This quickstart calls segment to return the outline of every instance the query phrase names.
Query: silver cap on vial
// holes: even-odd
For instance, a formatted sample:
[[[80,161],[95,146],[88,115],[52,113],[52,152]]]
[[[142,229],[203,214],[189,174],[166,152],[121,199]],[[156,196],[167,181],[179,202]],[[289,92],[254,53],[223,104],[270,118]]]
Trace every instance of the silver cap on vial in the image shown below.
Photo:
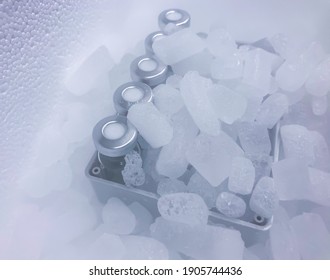
[[[118,157],[123,156],[135,148],[137,141],[138,133],[135,127],[129,122],[125,116],[119,115],[114,115],[105,118],[99,121],[96,125],[93,130],[93,138],[96,149],[99,153],[105,156],[114,157]]]
[[[131,106],[137,103],[144,102],[152,102],[153,97],[152,90],[147,84],[141,82],[137,82],[133,81],[134,82],[129,82],[122,85],[116,90],[113,97],[114,105],[116,110],[119,114],[126,115],[128,111]]]
[[[160,38],[164,36],[166,36],[164,32],[160,31],[157,31],[152,33],[147,36],[144,43],[145,43],[145,47],[147,55],[148,54],[152,54],[153,56],[154,52],[152,46],[155,41]]]
[[[158,19],[158,23],[161,30],[167,34],[190,26],[190,16],[186,11],[179,9],[167,9],[160,13]],[[174,29],[173,31],[173,28],[167,28],[171,25],[173,25]]]
[[[144,55],[137,58],[132,62],[130,67],[131,77],[134,81],[139,81],[145,83],[151,87],[156,86],[166,81],[167,77],[168,77],[169,67],[162,62],[157,58],[151,55]]]

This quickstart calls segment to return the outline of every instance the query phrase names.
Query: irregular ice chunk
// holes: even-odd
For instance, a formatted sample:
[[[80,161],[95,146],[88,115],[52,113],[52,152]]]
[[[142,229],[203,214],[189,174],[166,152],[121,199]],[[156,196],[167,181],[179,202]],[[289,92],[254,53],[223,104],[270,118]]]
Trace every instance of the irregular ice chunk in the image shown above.
[[[261,125],[265,125],[268,129],[274,128],[273,127],[287,111],[288,109],[288,101],[287,96],[281,93],[276,93],[271,95],[262,103],[262,104],[256,118],[256,122]]]
[[[155,106],[151,103],[137,103],[130,108],[127,117],[130,122],[135,126],[141,135],[153,148],[157,148],[165,145],[169,143],[173,136],[173,129],[172,127],[164,115],[159,112]]]
[[[314,168],[310,168],[308,169],[309,173],[309,176],[311,184],[311,190],[312,194],[309,200],[325,206],[330,206],[330,173],[325,172]]]
[[[257,48],[251,50],[246,53],[243,74],[243,82],[250,85],[263,90],[268,91],[270,90],[271,78],[272,65],[277,56],[273,54],[267,52],[262,49]]]
[[[285,61],[276,72],[276,79],[281,89],[288,91],[295,91],[302,87],[306,81],[310,72],[324,57],[324,53],[321,46],[317,43],[313,42],[306,50],[296,57],[291,58]]]
[[[187,188],[187,192],[194,193],[198,194],[199,195],[203,198],[209,209],[210,209],[216,206],[215,205],[216,199],[221,189],[220,187],[215,188],[209,184],[207,180],[206,180],[197,172],[195,172],[191,177],[188,184]]]
[[[316,131],[310,131],[310,137],[311,137],[314,149],[315,161],[313,167],[326,171],[330,171],[330,157],[329,148],[327,143],[323,135],[320,133]]]
[[[221,28],[217,27],[219,28],[214,28],[210,31],[206,40],[208,49],[214,56],[223,58],[228,56],[235,52],[237,50],[237,46],[235,41],[233,38],[225,28]]]
[[[220,120],[228,124],[232,124],[235,121],[242,117],[247,107],[247,102],[245,97],[226,87],[218,84],[213,86],[208,90],[208,94],[214,110]]]
[[[171,116],[180,110],[183,106],[183,101],[181,96],[179,90],[176,89],[168,85],[164,84],[160,84],[160,85],[156,87],[153,89],[154,97],[154,103],[160,112],[170,117]]]
[[[253,182],[257,182],[259,181],[261,177],[268,176],[270,176],[272,161],[273,163],[273,159],[270,155],[263,153],[259,154],[245,154],[245,155],[252,163],[255,169],[255,181]]]
[[[305,87],[308,93],[315,96],[323,96],[327,94],[330,90],[330,57],[327,57],[324,61],[319,64],[311,73],[305,84]]]
[[[168,247],[178,251],[189,257],[196,259],[243,259],[244,244],[239,231],[217,226],[201,225],[193,226],[182,223],[168,221],[162,218],[158,218],[155,223],[151,226],[151,235],[162,242]]]
[[[228,57],[220,58],[218,57],[214,59],[211,63],[211,72],[212,78],[219,80],[236,79],[240,78],[242,76],[243,70],[243,61],[239,54],[235,53],[234,54]]]
[[[197,71],[200,75],[205,76],[210,76],[210,66],[213,58],[211,54],[206,50],[205,50],[201,52],[193,55],[171,66],[174,73],[183,76],[188,72],[191,71]]]
[[[231,167],[229,163],[230,163],[233,157],[238,156],[242,156],[243,152],[237,144],[227,135],[222,131],[217,137],[211,136],[203,134],[198,135],[191,144],[188,148],[186,155],[187,159],[206,180],[213,186],[218,186],[222,182],[229,176]]]
[[[307,164],[299,159],[295,158],[290,158],[279,161],[273,164],[272,169],[273,176],[275,185],[277,189],[280,200],[293,200],[306,199],[308,200],[311,196],[310,184],[310,180],[308,175],[308,171]]]
[[[288,216],[283,208],[279,207],[274,214],[274,219],[273,224],[270,230],[270,242],[272,254],[272,258],[279,260],[295,260],[300,259],[300,256],[297,244],[293,232],[289,223],[290,221]]]
[[[182,181],[175,179],[163,178],[159,183],[157,189],[157,193],[161,196],[168,194],[178,193],[182,193],[187,191],[187,187]]]
[[[326,95],[324,96],[313,96],[312,99],[312,110],[314,114],[314,115],[318,116],[322,116],[323,115],[327,112],[328,106],[328,96]]]
[[[123,179],[126,185],[129,186],[140,186],[144,184],[145,182],[145,173],[142,167],[142,161],[141,156],[137,152],[133,150],[125,156],[125,166],[122,172]]]
[[[219,211],[226,216],[232,218],[238,218],[244,215],[246,210],[246,204],[243,199],[236,195],[228,192],[221,192],[216,201],[216,206]]]
[[[185,223],[192,225],[201,224],[205,224],[207,223],[209,211],[203,199],[199,195],[191,193],[175,193],[161,196],[158,201],[158,209],[160,213],[163,218],[168,220]]]
[[[132,212],[120,199],[113,197],[108,200],[102,211],[102,218],[110,233],[119,234],[130,234],[134,229],[136,225],[136,218]]]
[[[167,36],[163,36],[161,39],[157,40],[153,43],[152,47],[157,57],[165,63],[165,64],[170,65],[174,64],[202,51],[205,47],[205,44],[201,38],[199,37],[188,28],[186,28]]]
[[[312,213],[306,213],[295,217],[291,220],[290,224],[293,230],[302,258],[307,260],[312,259],[320,260],[321,259],[330,259],[330,236],[321,217],[319,215]]]
[[[196,72],[188,72],[181,81],[180,90],[182,96],[185,104],[195,123],[202,132],[212,135],[218,135],[220,131],[220,126],[216,114],[213,109],[213,107],[208,97],[207,92],[212,84],[211,80],[202,77]]]
[[[278,195],[274,185],[274,180],[269,177],[262,177],[257,184],[252,193],[249,204],[251,209],[252,210],[263,217],[270,218],[273,214],[275,210],[278,205]]]
[[[133,213],[136,218],[136,225],[134,230],[133,233],[137,233],[146,232],[149,228],[150,225],[153,221],[153,217],[149,211],[143,206],[139,203],[138,202],[134,202],[128,206]]]
[[[89,259],[96,260],[109,260],[122,259],[125,253],[125,247],[119,236],[105,233],[102,235],[89,246],[86,253],[86,257]]]
[[[252,163],[248,158],[240,157],[236,157],[232,159],[230,175],[229,174],[228,188],[230,191],[244,195],[250,194],[253,188],[255,179],[255,169]]]
[[[172,119],[174,127],[174,135],[170,143],[164,146],[161,151],[159,155],[158,159],[156,163],[156,169],[159,174],[167,176],[171,178],[177,178],[184,174],[185,171],[187,170],[188,162],[185,155],[187,148],[190,142],[194,139],[198,132],[198,129],[193,121],[191,117],[185,108],[182,109],[174,115],[173,115]]]
[[[126,249],[126,252],[123,259],[132,260],[159,260],[168,259],[169,257],[167,248],[159,241],[149,237],[133,235],[128,236],[121,236],[122,241]]]
[[[105,46],[101,46],[92,53],[86,60],[82,62],[77,70],[70,76],[66,82],[66,86],[69,90],[71,92],[76,95],[83,95],[89,92],[93,87],[98,78],[103,74],[107,74],[109,70],[113,67],[114,63],[110,55],[108,50]]]
[[[303,126],[297,125],[283,125],[280,130],[285,156],[287,158],[295,158],[303,160],[309,164],[313,164],[315,160],[313,142],[309,132],[307,128]]]
[[[174,75],[169,76],[166,81],[166,84],[174,88],[179,89],[180,87],[180,83],[182,79],[182,76],[176,74],[172,74]]]
[[[258,154],[260,153],[269,154],[271,150],[271,145],[267,128],[266,126],[261,125],[254,123],[248,123],[244,122],[239,125],[238,132],[240,142],[245,152],[245,153]]]

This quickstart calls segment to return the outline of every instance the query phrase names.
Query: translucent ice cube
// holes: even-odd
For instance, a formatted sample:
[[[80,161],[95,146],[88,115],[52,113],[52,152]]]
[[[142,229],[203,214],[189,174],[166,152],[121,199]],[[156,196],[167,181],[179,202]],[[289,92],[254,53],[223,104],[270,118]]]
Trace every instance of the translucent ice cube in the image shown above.
[[[243,61],[241,57],[236,53],[235,53],[231,55],[232,56],[222,58],[216,57],[211,63],[211,72],[212,78],[219,80],[236,79],[242,77],[243,69]]]
[[[309,179],[308,172],[307,164],[299,159],[295,158],[290,158],[279,161],[273,164],[272,169],[273,176],[275,185],[277,189],[280,200],[290,200],[309,199],[311,196],[311,192],[310,188],[311,184]]]
[[[199,195],[191,193],[174,193],[161,196],[158,201],[158,209],[160,213],[163,218],[168,220],[185,223],[192,225],[201,224],[206,224],[208,219],[208,215],[209,211],[204,201]]]
[[[178,251],[189,257],[196,259],[243,259],[244,244],[239,231],[217,226],[201,225],[193,226],[182,223],[168,221],[162,218],[158,218],[155,223],[151,226],[151,235],[162,242],[168,247]]]
[[[327,94],[330,90],[330,57],[328,57],[323,61],[312,71],[305,84],[305,87],[308,93],[315,96],[323,96]]]
[[[202,77],[196,72],[188,72],[181,81],[180,90],[182,96],[185,104],[188,110],[194,121],[200,130],[205,133],[212,135],[218,135],[220,130],[219,122],[212,106],[211,102],[208,97],[207,92],[212,84],[211,80]]]
[[[169,76],[166,81],[166,84],[174,88],[179,89],[180,87],[180,83],[182,79],[182,76],[176,74],[172,74],[174,75]]]
[[[206,180],[213,186],[218,186],[222,182],[229,176],[231,167],[228,163],[231,162],[232,158],[236,156],[242,156],[243,152],[237,144],[227,135],[222,131],[217,137],[211,136],[203,134],[199,134],[194,140],[188,148],[186,155],[187,159]]]
[[[258,154],[250,154],[248,153],[244,155],[252,162],[252,163],[255,169],[255,181],[253,182],[257,182],[259,181],[261,177],[268,176],[270,176],[273,159],[270,155],[264,153]]]
[[[285,125],[281,127],[280,132],[283,145],[284,152],[286,158],[295,158],[303,160],[309,164],[313,164],[315,160],[313,142],[309,132],[307,128],[303,126],[299,125]]]
[[[153,221],[153,217],[152,215],[144,206],[137,202],[134,202],[128,206],[133,213],[136,219],[136,224],[135,228],[133,232],[135,234],[142,233],[148,231],[150,225]]]
[[[273,179],[269,177],[262,177],[257,184],[252,193],[249,204],[251,209],[252,210],[263,217],[268,218],[272,216],[278,205],[278,196],[277,192],[275,188]]]
[[[159,260],[168,259],[169,257],[167,248],[159,241],[149,237],[133,235],[129,235],[125,236],[121,236],[122,241],[126,249],[126,253],[123,258],[129,260]]]
[[[161,84],[153,89],[154,97],[154,103],[158,110],[164,114],[170,117],[171,116],[180,110],[183,106],[183,101],[181,96],[179,90],[176,89],[166,84]]]
[[[317,259],[317,260],[330,258],[330,236],[321,217],[319,215],[312,213],[305,213],[291,219],[290,224],[293,230],[299,249],[301,255],[303,259]]]
[[[188,184],[187,188],[187,192],[194,193],[195,193],[201,196],[204,200],[209,209],[215,207],[216,198],[221,190],[221,187],[216,187],[216,188],[209,184],[207,180],[206,180],[197,172],[195,172],[191,177]]]
[[[130,108],[127,117],[131,122],[137,129],[141,135],[153,148],[157,148],[165,145],[169,143],[173,136],[173,129],[171,125],[163,114],[151,103],[137,103]]]
[[[236,157],[232,159],[230,175],[229,174],[228,188],[230,191],[244,195],[251,193],[252,190],[254,185],[255,177],[255,169],[252,163],[248,158],[242,157]]]
[[[311,137],[314,149],[315,161],[313,167],[326,171],[330,171],[330,154],[328,145],[323,135],[320,133],[316,131],[310,131],[310,137]]]
[[[328,96],[326,95],[324,96],[313,96],[312,99],[312,110],[314,114],[314,115],[319,116],[325,115],[327,111],[328,107]]]
[[[220,120],[228,124],[231,124],[242,117],[247,107],[247,102],[245,97],[226,87],[218,84],[213,86],[208,90],[208,94],[212,104],[213,108],[217,115]]]
[[[309,177],[311,184],[311,190],[312,194],[309,200],[320,204],[326,206],[330,206],[330,173],[325,172],[314,168],[310,168],[308,169],[309,173]]]
[[[210,31],[206,40],[208,49],[214,56],[222,58],[232,54],[233,53],[237,50],[237,46],[235,41],[228,31],[225,28],[217,27],[215,28],[214,28]]]
[[[182,193],[187,191],[187,187],[182,181],[175,179],[163,178],[159,183],[157,189],[157,193],[162,196],[167,194],[178,193]]]
[[[246,204],[243,199],[236,195],[232,193],[226,192],[221,192],[216,201],[216,206],[219,211],[226,216],[232,218],[238,218],[244,215],[246,210]]]
[[[194,33],[188,28],[186,28],[172,34],[168,36],[165,36],[159,40],[157,40],[153,43],[152,47],[157,57],[162,60],[165,64],[170,65],[177,63],[189,57],[202,51],[205,47],[203,40]]]
[[[184,108],[175,114],[172,118],[174,129],[174,135],[170,143],[164,146],[160,152],[158,159],[156,163],[156,169],[159,174],[173,178],[177,178],[183,175],[187,169],[188,165],[188,162],[185,155],[188,146],[190,142],[194,139],[198,132],[198,128],[197,128],[187,110]]]
[[[254,123],[250,123],[244,122],[239,125],[238,130],[239,139],[242,147],[246,153],[257,154],[262,153],[269,154],[271,150],[271,145],[267,128],[266,126]]]
[[[102,211],[102,218],[109,231],[114,234],[130,234],[134,229],[136,225],[136,218],[132,212],[120,199],[113,197],[108,200]]]
[[[85,94],[91,90],[95,84],[98,78],[103,74],[107,74],[109,70],[113,67],[114,63],[110,55],[108,50],[105,46],[101,46],[92,53],[87,59],[83,61],[75,72],[67,79],[66,86],[72,93],[79,96]]]
[[[277,93],[270,95],[262,104],[256,118],[256,122],[259,124],[264,125],[268,128],[270,129],[274,127],[274,126],[287,111],[288,109],[288,100],[287,96],[281,93]]]

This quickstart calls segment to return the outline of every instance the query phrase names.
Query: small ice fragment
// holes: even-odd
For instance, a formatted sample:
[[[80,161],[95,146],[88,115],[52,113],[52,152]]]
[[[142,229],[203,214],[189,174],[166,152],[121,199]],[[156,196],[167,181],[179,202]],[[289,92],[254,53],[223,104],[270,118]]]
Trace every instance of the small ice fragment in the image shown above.
[[[242,77],[243,69],[243,61],[241,57],[236,53],[233,54],[233,55],[223,58],[216,57],[211,63],[211,74],[213,79],[220,80],[237,79],[241,77]]]
[[[159,174],[172,178],[177,178],[183,175],[187,169],[188,165],[188,162],[185,155],[188,146],[198,133],[198,129],[192,119],[187,110],[184,108],[172,116],[172,120],[174,128],[174,135],[170,143],[164,146],[161,150],[158,159],[156,163],[156,169]]]
[[[211,102],[208,97],[207,92],[212,84],[211,80],[202,77],[196,72],[188,72],[181,81],[180,90],[182,96],[185,104],[191,116],[198,127],[202,132],[212,135],[218,135],[220,131],[220,127],[218,119],[216,114],[213,109]]]
[[[77,96],[83,95],[87,93],[94,87],[97,80],[102,74],[107,74],[114,65],[114,63],[110,55],[108,50],[105,46],[101,46],[92,53],[87,59],[82,62],[77,70],[68,78],[66,82],[66,86],[70,92]]]
[[[252,211],[253,211],[265,218],[270,218],[273,214],[275,210],[278,205],[278,195],[274,185],[274,180],[269,177],[262,177],[257,184],[253,191],[251,196],[249,205]]]
[[[275,125],[287,111],[288,109],[288,101],[287,96],[281,93],[275,93],[271,95],[262,103],[262,104],[256,118],[256,122],[261,125],[265,125],[269,129],[273,128]]]
[[[123,180],[127,186],[140,186],[144,184],[145,182],[145,173],[142,167],[142,160],[140,154],[133,150],[133,151],[129,152],[125,157],[125,165],[123,170],[122,171]]]
[[[219,211],[226,216],[232,218],[237,218],[241,217],[245,214],[246,208],[246,204],[243,199],[236,195],[228,192],[221,192],[216,201],[216,206]]]
[[[233,38],[225,28],[218,27],[216,28],[215,28],[210,31],[206,40],[208,49],[214,56],[223,58],[233,54],[237,49],[237,46],[235,41]]]
[[[215,207],[216,201],[216,199],[221,189],[220,187],[216,187],[216,188],[209,184],[207,180],[206,180],[197,172],[195,172],[191,177],[188,183],[187,190],[187,192],[192,193],[194,193],[200,195],[204,200],[209,209]]]
[[[202,51],[205,47],[204,41],[200,38],[188,28],[186,28],[167,36],[165,36],[159,40],[157,40],[153,43],[152,47],[157,57],[161,60],[168,65],[172,65],[177,63],[185,59]]]
[[[113,197],[108,200],[102,211],[102,218],[104,222],[108,229],[109,233],[120,234],[131,234],[134,229],[136,225],[136,218],[132,212],[120,199]]]
[[[212,104],[213,108],[217,115],[220,120],[228,124],[231,124],[242,117],[246,110],[247,106],[247,102],[245,97],[226,87],[218,84],[213,86],[208,90],[208,94]]]
[[[119,236],[105,233],[96,239],[87,249],[86,256],[88,259],[95,260],[109,260],[122,259],[125,253],[125,249],[124,245]]]
[[[313,143],[310,133],[306,127],[298,125],[285,125],[281,127],[280,132],[283,145],[284,152],[286,158],[295,158],[303,160],[309,164],[313,164],[315,160],[314,150]]]
[[[284,62],[279,68],[276,73],[276,79],[281,89],[292,92],[297,90],[303,86],[307,79],[311,71],[324,57],[324,53],[321,47],[318,43],[313,42],[312,44],[299,55],[295,57],[289,59]]]
[[[306,260],[316,259],[317,260],[330,258],[330,236],[322,219],[319,215],[312,213],[305,213],[291,219],[290,224],[293,230],[299,249],[302,258]]]
[[[223,227],[206,225],[197,225],[193,226],[187,224],[169,221],[162,218],[157,218],[155,223],[150,228],[152,236],[164,243],[167,247],[180,252],[189,257],[196,259],[214,259],[219,260],[224,259],[228,260],[237,259],[243,259],[244,244],[239,231]]]
[[[311,185],[310,180],[308,174],[308,168],[306,163],[297,158],[291,158],[279,161],[273,164],[272,169],[273,176],[275,185],[277,189],[280,200],[308,200],[311,196]]]
[[[171,67],[174,73],[183,76],[188,72],[191,71],[196,71],[201,75],[206,77],[210,76],[210,66],[213,58],[211,54],[206,50],[205,50],[201,52],[193,55],[179,62],[172,65]]]
[[[230,191],[244,195],[250,194],[253,188],[255,180],[255,169],[252,163],[248,158],[242,157],[235,157],[232,161],[228,184],[228,188]]]
[[[327,113],[328,105],[328,96],[326,95],[322,96],[313,96],[312,99],[312,108],[314,115],[319,116],[325,115],[326,111]]]
[[[182,79],[182,76],[176,74],[172,74],[174,75],[169,76],[166,81],[166,84],[174,88],[179,89],[180,87],[180,83]]]
[[[213,186],[218,186],[229,176],[231,167],[229,163],[230,163],[233,157],[238,156],[242,156],[243,152],[239,146],[227,135],[222,131],[217,137],[209,136],[204,134],[200,134],[196,137],[188,148],[186,155],[187,159],[206,180]]]
[[[305,84],[305,87],[308,93],[315,96],[323,96],[327,94],[330,90],[330,57],[328,57],[322,62],[312,71]]]
[[[176,193],[164,195],[160,197],[157,204],[159,212],[163,218],[169,220],[184,223],[186,223],[190,225],[205,224],[207,223],[209,211],[203,199],[199,195],[191,193]]]
[[[250,123],[244,122],[239,125],[238,132],[240,142],[242,147],[246,153],[253,154],[260,154],[258,153],[270,154],[271,148],[271,143],[269,137],[268,131],[266,126],[255,123]]]
[[[144,206],[137,202],[134,202],[128,206],[134,215],[136,219],[136,224],[135,228],[133,232],[134,234],[138,233],[142,233],[148,231],[149,227],[153,221],[153,217],[152,215]]]
[[[274,219],[272,227],[270,229],[270,244],[273,258],[279,260],[296,260],[300,259],[300,256],[297,244],[290,225],[290,221],[288,216],[285,211],[283,207],[278,207],[274,214]]]
[[[125,247],[126,251],[125,256],[124,254],[123,259],[132,260],[161,260],[168,259],[169,257],[167,248],[159,241],[149,237],[133,235],[128,235],[120,237]]]
[[[245,155],[252,163],[255,169],[255,181],[253,182],[257,182],[259,181],[261,177],[268,176],[270,176],[271,171],[271,167],[273,160],[273,158],[268,154],[263,153],[259,154],[252,154],[246,153]]]
[[[183,101],[181,96],[179,90],[176,89],[166,84],[160,84],[160,85],[156,87],[153,89],[154,99],[154,103],[160,112],[170,117],[171,116],[180,110],[183,106]]]
[[[165,194],[182,193],[187,192],[187,187],[182,181],[175,179],[164,178],[158,183],[157,192],[160,196],[167,195]]]
[[[250,85],[263,90],[268,91],[270,90],[271,78],[272,65],[277,56],[273,54],[267,52],[262,49],[257,48],[251,50],[246,53],[243,74],[243,82]]]
[[[310,183],[311,181],[311,190],[312,194],[309,200],[324,206],[330,206],[330,173],[325,172],[314,168],[308,168]]]
[[[173,136],[173,129],[171,125],[163,114],[151,103],[137,103],[130,108],[127,117],[130,122],[135,126],[141,135],[153,148],[157,148],[165,145],[169,143]]]

